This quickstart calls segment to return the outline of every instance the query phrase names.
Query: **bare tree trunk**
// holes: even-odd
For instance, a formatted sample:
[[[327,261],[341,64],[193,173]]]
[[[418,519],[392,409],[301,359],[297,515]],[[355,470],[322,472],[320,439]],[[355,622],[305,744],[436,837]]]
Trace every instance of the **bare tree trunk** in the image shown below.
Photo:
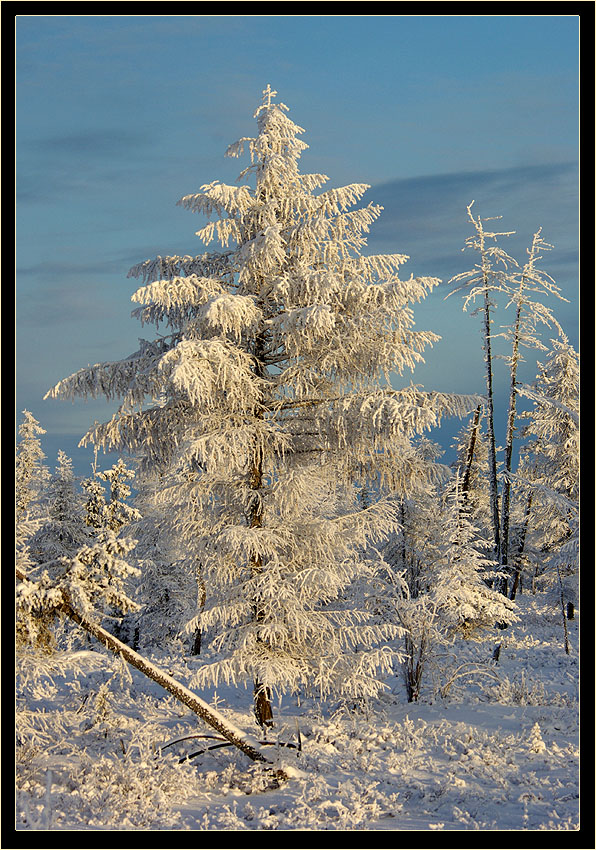
[[[415,642],[410,635],[406,635],[405,640],[406,659],[404,663],[404,675],[407,697],[408,702],[417,702],[420,695],[424,667],[426,658],[427,640],[425,632],[420,635],[420,642],[417,648]]]
[[[524,520],[516,557],[516,564],[513,582],[510,593],[510,599],[514,601],[519,587],[521,593],[521,570],[522,566],[521,561],[525,546],[525,542],[529,523],[532,500],[532,493],[530,492],[528,496]]]
[[[481,409],[481,404],[476,409],[474,416],[466,460],[466,464],[462,484],[462,495],[465,501],[467,501],[470,484],[471,473],[478,434]]]
[[[501,553],[501,565],[503,572],[507,572],[509,557],[509,539],[511,486],[510,475],[512,468],[513,444],[515,426],[517,385],[516,377],[519,358],[519,338],[521,314],[521,299],[517,307],[513,337],[513,345],[511,362],[510,394],[506,430],[504,465],[504,476],[501,509],[501,533],[500,537]],[[504,579],[504,594],[507,592],[506,579]]]
[[[258,741],[238,728],[186,687],[109,633],[102,627],[78,613],[66,599],[60,607],[60,611],[71,619],[113,653],[120,656],[143,674],[161,686],[200,717],[220,734],[254,761],[273,764],[261,751]],[[23,582],[28,577],[17,567],[15,576]],[[279,772],[280,779],[284,777],[283,772]]]
[[[564,646],[566,654],[570,655],[570,648],[565,608],[563,588],[561,576],[559,567],[557,565],[557,573],[559,588],[560,603],[562,616],[564,636]]]
[[[499,520],[497,467],[494,422],[494,401],[491,335],[490,302],[488,288],[488,281],[486,277],[484,296],[484,340],[486,371],[487,401],[487,420],[489,466],[490,503],[493,531],[494,551],[495,561],[500,565],[501,557],[500,525]]]
[[[258,723],[264,728],[269,727],[273,725],[273,715],[271,701],[271,692],[269,688],[265,687],[255,679],[253,690],[254,696],[254,712]]]
[[[206,601],[206,588],[199,569],[197,577],[198,592],[197,597],[198,610],[202,611]],[[200,624],[195,630],[193,636],[191,648],[191,655],[200,655],[202,647],[202,630]]]
[[[256,497],[250,507],[248,522],[250,528],[261,528],[263,523],[263,506],[258,491],[262,489],[263,477],[263,457],[260,449],[256,447],[251,474],[250,486]],[[273,726],[273,715],[270,689],[261,681],[255,679],[253,684],[254,704],[254,711],[257,721],[262,728]],[[264,340],[262,335],[257,338],[254,355],[256,364],[255,369],[256,374],[261,378],[265,376],[266,370],[263,361]],[[263,569],[262,558],[258,555],[252,559],[251,570],[253,575],[260,573]],[[253,607],[255,621],[258,623],[264,616],[257,600]],[[258,416],[263,417],[263,412],[261,411]]]
[[[195,629],[192,640],[191,649],[191,655],[195,656],[200,655],[201,651],[202,637],[202,632],[200,628]]]
[[[487,428],[488,429],[490,502],[493,529],[494,549],[494,558],[500,570],[502,553],[501,548],[498,496],[498,486],[496,448],[494,420],[494,400],[493,381],[490,306],[490,301],[488,289],[488,277],[485,271],[484,310],[484,328],[488,419]],[[503,594],[507,595],[507,579],[502,577],[495,582],[496,588]],[[498,662],[502,645],[499,643],[494,652],[493,659]],[[497,623],[497,628],[506,629],[506,623]]]

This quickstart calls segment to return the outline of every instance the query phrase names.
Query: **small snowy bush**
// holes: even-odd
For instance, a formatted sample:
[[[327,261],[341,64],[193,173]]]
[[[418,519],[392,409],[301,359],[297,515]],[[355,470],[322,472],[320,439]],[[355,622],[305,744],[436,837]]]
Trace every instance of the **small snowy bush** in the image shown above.
[[[40,806],[51,807],[44,815],[45,822],[51,821],[54,829],[157,829],[182,828],[179,806],[185,799],[199,792],[194,766],[178,763],[174,757],[162,755],[158,757],[145,741],[135,748],[130,747],[126,755],[108,754],[97,757],[81,750],[75,763],[64,778],[57,777],[48,794],[43,785],[29,782],[21,791],[17,801],[17,821],[28,828],[36,828],[41,814]]]
[[[525,671],[522,671],[511,679],[507,676],[501,677],[498,684],[489,686],[486,690],[491,700],[506,705],[542,706],[547,705],[564,707],[571,705],[571,699],[567,694],[556,691],[548,692],[543,682],[539,680],[531,681]]]

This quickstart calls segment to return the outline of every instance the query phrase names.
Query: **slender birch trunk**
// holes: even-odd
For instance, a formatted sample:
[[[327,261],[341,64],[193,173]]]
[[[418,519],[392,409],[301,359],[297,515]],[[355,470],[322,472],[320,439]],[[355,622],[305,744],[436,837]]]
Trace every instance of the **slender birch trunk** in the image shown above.
[[[535,264],[540,257],[539,250],[552,247],[541,238],[540,228],[533,237],[531,246],[528,250],[529,260],[524,266],[515,295],[512,299],[516,304],[515,320],[511,332],[512,351],[510,361],[510,389],[505,441],[504,464],[504,476],[501,507],[501,568],[506,574],[509,563],[509,543],[511,500],[511,479],[513,448],[516,414],[517,386],[517,372],[520,359],[520,346],[522,342],[526,346],[541,347],[534,333],[538,322],[560,328],[552,313],[537,302],[530,301],[525,292],[540,292],[554,294],[561,297],[553,280],[545,273],[535,268]],[[505,593],[507,591],[505,578]]]
[[[494,402],[492,356],[490,325],[490,300],[487,286],[488,282],[485,271],[484,314],[484,326],[487,399],[487,420],[490,503],[493,533],[495,561],[500,564],[501,554],[501,548],[498,497],[498,485],[496,451],[495,431],[494,426]]]
[[[504,474],[501,509],[500,560],[501,567],[506,573],[509,561],[509,540],[510,520],[511,486],[510,476],[512,469],[513,445],[516,413],[517,377],[517,369],[519,361],[519,343],[522,303],[520,298],[517,308],[513,334],[510,379],[510,386],[509,403],[506,427],[504,462]],[[502,592],[507,594],[507,578],[502,578]]]

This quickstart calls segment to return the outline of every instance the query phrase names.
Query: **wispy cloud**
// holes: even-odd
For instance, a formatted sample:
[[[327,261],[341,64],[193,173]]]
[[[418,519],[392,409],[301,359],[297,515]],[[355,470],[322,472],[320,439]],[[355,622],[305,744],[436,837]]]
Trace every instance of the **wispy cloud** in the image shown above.
[[[107,190],[115,183],[122,181],[122,169],[126,168],[126,174],[134,173],[140,161],[151,162],[147,148],[153,141],[142,133],[115,128],[111,129],[90,129],[59,135],[49,135],[41,138],[17,139],[16,199],[19,204],[53,201],[73,192]],[[131,162],[136,164],[131,169]]]
[[[43,279],[60,279],[76,277],[102,275],[121,271],[120,261],[115,259],[96,262],[80,263],[52,261],[40,263],[28,266],[17,266],[17,276],[36,277]]]
[[[470,232],[466,209],[469,203],[474,200],[474,214],[483,217],[502,216],[502,220],[495,223],[498,230],[515,231],[515,235],[507,241],[506,249],[520,261],[525,260],[525,251],[534,232],[542,226],[544,238],[556,248],[548,257],[560,270],[577,268],[578,220],[578,166],[574,163],[553,163],[500,169],[429,175],[392,181],[371,188],[368,197],[384,206],[384,212],[371,233],[370,244],[375,248],[393,245],[393,249],[410,254],[416,273],[436,275],[445,280],[464,268],[460,250]]]
[[[86,158],[95,156],[102,157],[120,155],[124,153],[130,153],[131,148],[135,148],[147,145],[147,136],[140,133],[123,130],[119,128],[114,128],[109,130],[99,129],[75,132],[62,135],[55,135],[29,141],[23,144],[31,150],[42,154],[65,155],[65,156],[80,155]]]

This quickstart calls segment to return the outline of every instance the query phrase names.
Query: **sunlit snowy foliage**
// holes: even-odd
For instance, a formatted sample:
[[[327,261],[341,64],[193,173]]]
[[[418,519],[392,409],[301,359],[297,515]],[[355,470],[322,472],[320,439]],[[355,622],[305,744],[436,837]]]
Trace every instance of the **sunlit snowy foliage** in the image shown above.
[[[372,579],[384,563],[372,547],[397,529],[396,505],[378,487],[410,490],[420,467],[410,463],[412,438],[438,424],[445,415],[466,415],[478,399],[425,391],[413,385],[394,389],[389,379],[415,367],[437,335],[415,329],[412,307],[438,285],[437,278],[399,278],[405,255],[363,255],[368,230],[382,212],[375,203],[354,209],[369,187],[362,183],[319,192],[328,179],[324,174],[301,174],[297,163],[307,146],[300,138],[303,132],[268,86],[256,114],[257,135],[228,148],[230,157],[249,152],[250,163],[239,178],[251,182],[233,187],[214,181],[179,200],[182,206],[211,220],[196,233],[207,246],[216,239],[226,251],[197,257],[161,257],[133,268],[131,274],[145,281],[133,296],[141,323],[165,329],[155,341],[141,341],[139,350],[126,360],[85,368],[59,383],[49,395],[65,398],[90,395],[123,398],[122,407],[113,420],[92,430],[86,438],[101,446],[138,455],[147,478],[158,477],[163,531],[177,551],[177,540],[185,540],[182,556],[190,575],[198,575],[207,595],[186,628],[211,630],[213,658],[197,672],[196,683],[254,681],[257,714],[268,720],[271,694],[307,687],[323,696],[333,693],[365,695],[377,692],[396,655],[388,642],[399,633],[395,623],[373,621],[356,599],[351,607],[343,604],[353,580]],[[361,511],[354,485],[374,487],[377,497]],[[170,562],[180,561],[180,553],[172,551]]]

